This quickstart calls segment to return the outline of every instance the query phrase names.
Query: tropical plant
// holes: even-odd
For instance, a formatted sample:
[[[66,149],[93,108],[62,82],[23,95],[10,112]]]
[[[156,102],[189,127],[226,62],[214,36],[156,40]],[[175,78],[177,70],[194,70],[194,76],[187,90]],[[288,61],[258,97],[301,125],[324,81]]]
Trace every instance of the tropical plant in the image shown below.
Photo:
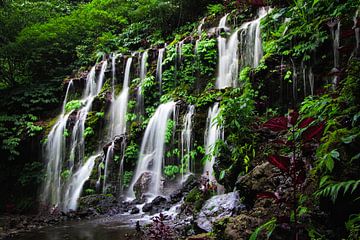
[[[282,172],[286,180],[291,182],[292,194],[288,197],[284,197],[280,189],[275,192],[264,192],[257,195],[258,198],[267,198],[274,199],[277,204],[285,203],[289,205],[288,209],[293,217],[292,219],[288,216],[277,216],[277,222],[279,227],[283,227],[289,223],[292,227],[292,234],[294,239],[299,239],[299,194],[301,191],[307,177],[308,169],[307,164],[311,159],[314,151],[314,147],[320,138],[324,129],[324,122],[316,122],[314,118],[304,118],[299,121],[299,114],[295,111],[290,111],[287,117],[284,116],[271,119],[264,123],[263,127],[275,132],[284,132],[287,136],[287,140],[279,139],[275,142],[284,148],[288,155],[279,155],[277,154],[268,156],[268,161]]]

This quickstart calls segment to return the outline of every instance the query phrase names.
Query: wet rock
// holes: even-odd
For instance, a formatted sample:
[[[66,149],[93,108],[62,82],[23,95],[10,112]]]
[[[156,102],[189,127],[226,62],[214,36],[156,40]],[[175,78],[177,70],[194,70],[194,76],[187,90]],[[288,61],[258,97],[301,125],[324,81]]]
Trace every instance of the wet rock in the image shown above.
[[[147,203],[143,206],[142,211],[145,212],[150,212],[152,209],[152,205],[153,207],[152,203]]]
[[[205,202],[196,220],[197,226],[202,229],[208,232],[212,231],[212,224],[218,220],[222,218],[231,216],[239,212],[243,208],[245,208],[245,206],[241,204],[238,192],[231,192],[231,193],[214,196]]]
[[[182,199],[183,195],[183,193],[180,188],[179,190],[177,190],[170,195],[170,202],[173,204],[178,202]]]
[[[182,189],[179,189],[170,194],[170,202],[173,204],[179,202],[186,194],[190,192],[193,188],[198,186],[198,179],[193,175],[189,175],[183,184],[181,188]]]
[[[143,204],[145,201],[145,199],[135,199],[131,201],[130,204],[133,205]]]
[[[157,196],[151,203],[147,203],[143,206],[142,211],[145,212],[149,212],[151,215],[162,212],[162,211],[169,210],[171,206],[171,203],[167,201],[167,199],[161,196]]]
[[[152,173],[150,172],[143,172],[145,173],[141,174],[134,185],[133,190],[135,193],[135,195],[136,199],[140,199],[143,197],[144,193],[148,192],[150,186],[152,181]]]
[[[136,214],[140,212],[139,208],[135,207],[133,207],[130,211],[131,214]]]
[[[167,201],[166,198],[165,198],[161,196],[157,196],[152,202],[153,206],[154,205],[160,206],[158,205],[165,203]]]

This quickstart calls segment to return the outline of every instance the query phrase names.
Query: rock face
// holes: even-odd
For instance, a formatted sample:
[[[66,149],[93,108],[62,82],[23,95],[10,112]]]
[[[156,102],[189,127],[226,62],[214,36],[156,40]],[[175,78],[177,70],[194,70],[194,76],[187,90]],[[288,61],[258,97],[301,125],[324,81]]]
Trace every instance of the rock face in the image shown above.
[[[135,197],[140,200],[143,196],[149,189],[150,185],[152,181],[152,173],[150,172],[144,172],[144,173],[140,175],[140,176],[134,185],[133,190],[135,193]]]
[[[148,212],[152,215],[163,211],[165,210],[169,210],[171,206],[171,205],[167,200],[166,198],[159,196],[157,196],[151,203],[147,203],[143,206],[142,211],[144,212]]]
[[[247,205],[252,207],[257,199],[256,198],[256,194],[263,192],[274,192],[278,188],[279,184],[284,181],[284,177],[280,173],[280,171],[269,163],[265,162],[260,165],[256,166],[252,171],[245,175],[239,176],[235,185],[235,190],[238,191],[241,196],[244,196],[244,201],[243,203]],[[285,190],[286,186],[280,186]]]
[[[244,208],[240,201],[239,194],[236,192],[231,192],[231,193],[219,195],[213,197],[206,201],[201,210],[196,220],[198,227],[208,232],[212,231],[212,223],[224,217],[228,217],[239,212],[240,210]]]

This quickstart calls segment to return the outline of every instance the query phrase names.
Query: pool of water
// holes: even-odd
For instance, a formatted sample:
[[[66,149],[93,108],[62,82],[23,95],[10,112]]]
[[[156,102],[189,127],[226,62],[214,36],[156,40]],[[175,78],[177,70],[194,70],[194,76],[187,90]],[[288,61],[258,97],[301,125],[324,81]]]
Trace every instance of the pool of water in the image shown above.
[[[61,225],[45,227],[31,232],[21,233],[13,237],[4,238],[7,240],[120,240],[133,239],[132,235],[136,232],[135,229],[136,222],[139,220],[139,216],[130,215],[126,216],[122,215],[118,215],[110,217],[102,218],[92,220],[85,220],[77,222],[68,222]]]

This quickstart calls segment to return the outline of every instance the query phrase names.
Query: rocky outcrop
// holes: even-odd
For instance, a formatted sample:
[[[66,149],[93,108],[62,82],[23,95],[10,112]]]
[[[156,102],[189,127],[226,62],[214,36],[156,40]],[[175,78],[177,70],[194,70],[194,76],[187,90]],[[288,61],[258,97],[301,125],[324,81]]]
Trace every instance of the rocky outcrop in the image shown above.
[[[152,181],[152,173],[150,172],[143,172],[137,180],[133,187],[133,191],[134,191],[136,199],[141,199],[143,198],[145,193],[149,190],[150,185]]]

